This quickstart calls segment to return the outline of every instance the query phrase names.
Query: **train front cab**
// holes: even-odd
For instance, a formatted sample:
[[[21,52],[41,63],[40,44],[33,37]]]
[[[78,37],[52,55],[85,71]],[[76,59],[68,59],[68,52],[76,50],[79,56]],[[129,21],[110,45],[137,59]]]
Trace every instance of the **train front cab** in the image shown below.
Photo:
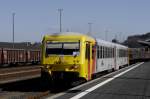
[[[84,35],[63,35],[59,34],[61,35],[48,35],[43,38],[42,58],[43,70],[43,71],[47,71],[48,73],[52,78],[53,79],[58,79],[71,80],[75,79],[82,78],[86,80],[90,80],[92,77],[93,72],[94,74],[95,69],[96,57],[95,59],[96,53],[95,41],[94,39]],[[58,48],[58,45],[61,45],[61,47],[59,46]]]

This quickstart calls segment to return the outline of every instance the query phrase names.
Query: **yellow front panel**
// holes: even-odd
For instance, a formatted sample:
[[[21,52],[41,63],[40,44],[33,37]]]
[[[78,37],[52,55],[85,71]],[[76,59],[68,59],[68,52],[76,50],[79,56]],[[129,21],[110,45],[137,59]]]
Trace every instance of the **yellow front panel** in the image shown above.
[[[53,36],[49,35],[48,37],[48,35],[43,38],[42,53],[42,63],[45,69],[46,67],[48,71],[60,71],[79,72],[79,76],[82,77],[83,77],[88,80],[88,72],[89,74],[88,69],[90,68],[90,75],[92,72],[92,53],[90,55],[90,66],[89,68],[88,65],[88,61],[89,60],[85,59],[85,57],[86,41],[91,42],[91,44],[90,51],[92,52],[92,44],[96,43],[94,42],[96,41],[92,38],[90,38],[84,35],[56,35],[58,36],[51,35]],[[46,45],[45,45],[47,41],[65,42],[75,42],[80,41],[80,53],[79,55],[75,57],[72,55],[50,55],[46,56]]]

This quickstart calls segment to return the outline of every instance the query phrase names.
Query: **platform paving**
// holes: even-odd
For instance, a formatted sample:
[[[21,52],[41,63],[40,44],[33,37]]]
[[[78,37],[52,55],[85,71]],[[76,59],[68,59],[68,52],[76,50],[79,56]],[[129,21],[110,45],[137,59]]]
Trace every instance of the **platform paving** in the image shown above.
[[[150,62],[146,62],[141,65],[124,74],[120,76],[119,76],[111,81],[96,89],[81,97],[81,99],[150,99]],[[111,73],[113,74],[102,78],[97,81],[87,85],[81,87],[77,89],[68,91],[64,94],[61,96],[57,97],[57,99],[66,99],[71,98],[81,93],[87,91],[85,90],[89,89],[94,86],[105,81],[106,80],[113,77],[118,74],[130,68],[134,67],[135,66],[130,66],[125,69],[120,71],[121,72]]]

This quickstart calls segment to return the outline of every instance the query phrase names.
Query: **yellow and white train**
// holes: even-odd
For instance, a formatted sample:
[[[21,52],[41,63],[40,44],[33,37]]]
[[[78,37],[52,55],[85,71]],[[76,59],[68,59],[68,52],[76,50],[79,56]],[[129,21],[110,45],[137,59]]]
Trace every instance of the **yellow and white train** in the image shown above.
[[[110,70],[117,70],[122,66],[129,64],[128,53],[128,47],[121,45],[94,38],[83,34],[70,32],[65,32],[67,33],[62,33],[47,35],[44,36],[42,43],[42,59],[43,69],[44,71],[49,73],[50,76],[54,79],[64,79],[71,80],[75,79],[80,78],[87,80],[91,80],[94,75],[100,72]]]

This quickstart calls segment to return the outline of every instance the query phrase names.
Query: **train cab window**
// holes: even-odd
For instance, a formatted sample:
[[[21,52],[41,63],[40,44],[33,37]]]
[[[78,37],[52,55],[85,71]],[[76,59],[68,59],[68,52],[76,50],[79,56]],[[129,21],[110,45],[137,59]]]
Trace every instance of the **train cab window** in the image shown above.
[[[46,47],[46,54],[49,55],[79,55],[80,53],[80,42],[47,42]]]

